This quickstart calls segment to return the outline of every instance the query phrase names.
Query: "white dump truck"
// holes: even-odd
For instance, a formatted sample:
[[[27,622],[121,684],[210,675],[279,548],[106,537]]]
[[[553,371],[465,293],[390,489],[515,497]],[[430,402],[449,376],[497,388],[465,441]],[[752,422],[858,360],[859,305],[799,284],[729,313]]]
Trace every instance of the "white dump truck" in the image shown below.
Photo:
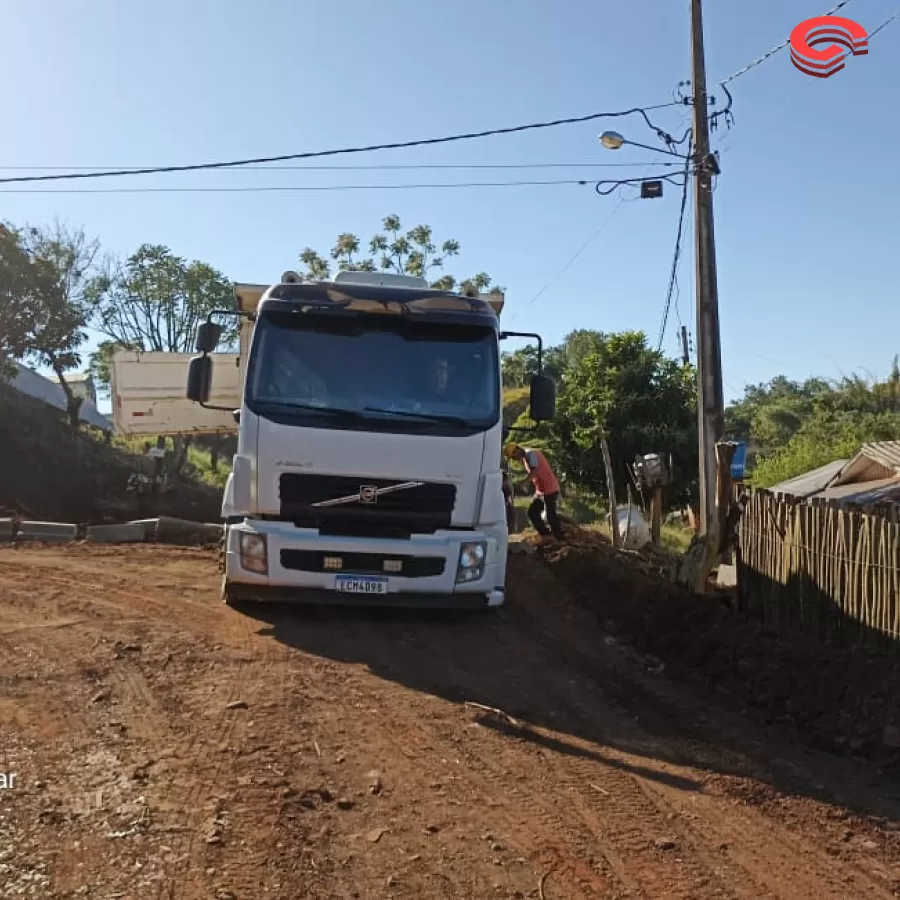
[[[426,607],[497,607],[504,603],[507,550],[507,527],[500,466],[504,436],[499,341],[512,336],[535,339],[542,354],[538,335],[499,330],[502,295],[469,296],[431,289],[424,280],[382,273],[342,272],[329,282],[306,282],[290,271],[275,286],[235,285],[236,308],[215,313],[198,328],[196,346],[200,354],[188,362],[183,354],[119,352],[113,360],[113,417],[119,430],[134,434],[238,432],[238,445],[221,510],[226,530],[222,592],[224,601],[286,599],[314,602]],[[531,384],[531,416],[537,422],[554,417],[555,384],[539,372]],[[215,353],[222,331],[220,314],[241,316],[239,353]]]

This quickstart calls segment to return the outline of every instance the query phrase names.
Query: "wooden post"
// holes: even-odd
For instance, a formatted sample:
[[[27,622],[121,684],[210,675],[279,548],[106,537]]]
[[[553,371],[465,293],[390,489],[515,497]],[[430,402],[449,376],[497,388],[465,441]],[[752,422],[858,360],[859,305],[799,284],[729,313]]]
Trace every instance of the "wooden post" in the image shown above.
[[[716,513],[712,521],[712,528],[704,535],[696,537],[684,555],[676,577],[678,581],[689,586],[694,593],[703,594],[707,592],[710,575],[723,551],[727,536],[727,519],[730,506],[729,502],[731,487],[731,464],[737,444],[720,442],[716,446],[717,476]]]
[[[654,546],[660,546],[661,540],[661,526],[662,512],[663,490],[661,486],[654,487],[651,503],[651,539]]]
[[[607,439],[605,434],[601,434],[600,440],[601,450],[603,455],[608,491],[610,507],[610,514],[611,534],[613,546],[617,549],[620,545],[620,538],[617,525],[617,507],[612,464]]]

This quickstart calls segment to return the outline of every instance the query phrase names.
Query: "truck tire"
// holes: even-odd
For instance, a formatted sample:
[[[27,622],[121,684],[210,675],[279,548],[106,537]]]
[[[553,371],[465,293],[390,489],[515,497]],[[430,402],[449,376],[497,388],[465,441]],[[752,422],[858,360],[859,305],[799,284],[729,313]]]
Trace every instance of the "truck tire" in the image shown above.
[[[221,586],[221,598],[225,605],[229,607],[234,608],[240,605],[240,602],[234,594],[225,576],[223,574]]]

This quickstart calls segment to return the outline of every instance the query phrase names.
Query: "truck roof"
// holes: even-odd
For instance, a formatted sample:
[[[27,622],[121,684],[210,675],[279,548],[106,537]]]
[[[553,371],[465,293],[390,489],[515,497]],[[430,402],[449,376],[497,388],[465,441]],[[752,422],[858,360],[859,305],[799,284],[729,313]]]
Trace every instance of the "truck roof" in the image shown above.
[[[237,308],[245,312],[255,312],[262,302],[278,301],[293,305],[314,305],[343,308],[356,311],[409,312],[416,314],[451,314],[496,322],[505,303],[504,295],[499,293],[468,296],[450,291],[440,291],[427,286],[408,286],[413,279],[408,279],[406,284],[390,282],[373,283],[367,279],[340,277],[351,273],[342,273],[332,281],[321,281],[267,285],[241,283],[233,285]],[[369,273],[352,273],[355,276]]]

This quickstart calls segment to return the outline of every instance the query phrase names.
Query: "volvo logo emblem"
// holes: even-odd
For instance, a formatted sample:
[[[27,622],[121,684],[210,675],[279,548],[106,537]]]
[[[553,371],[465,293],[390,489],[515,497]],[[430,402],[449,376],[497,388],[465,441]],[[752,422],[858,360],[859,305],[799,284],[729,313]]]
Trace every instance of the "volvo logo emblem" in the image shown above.
[[[359,492],[359,499],[361,503],[369,504],[373,504],[377,503],[378,495],[378,490],[376,486],[370,485],[361,485]]]

